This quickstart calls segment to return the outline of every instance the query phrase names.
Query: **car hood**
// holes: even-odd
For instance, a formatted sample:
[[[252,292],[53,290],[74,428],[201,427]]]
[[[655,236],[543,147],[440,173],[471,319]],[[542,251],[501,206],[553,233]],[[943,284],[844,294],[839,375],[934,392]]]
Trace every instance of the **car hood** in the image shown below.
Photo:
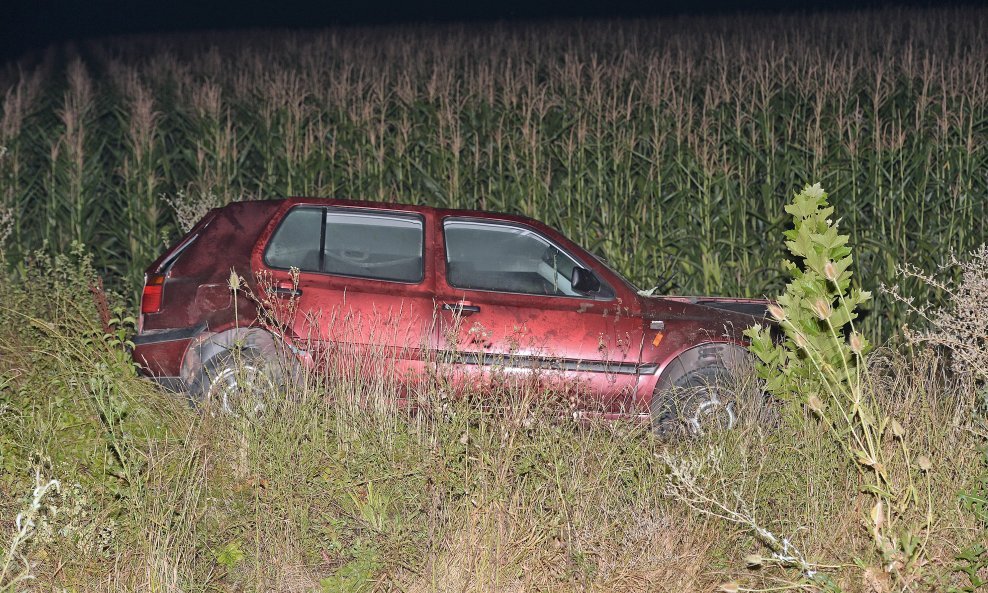
[[[765,323],[767,308],[772,301],[765,299],[736,298],[705,296],[674,296],[642,295],[644,317],[648,320],[664,320],[677,319],[715,322],[719,324],[729,323],[737,327],[749,327],[757,323]]]

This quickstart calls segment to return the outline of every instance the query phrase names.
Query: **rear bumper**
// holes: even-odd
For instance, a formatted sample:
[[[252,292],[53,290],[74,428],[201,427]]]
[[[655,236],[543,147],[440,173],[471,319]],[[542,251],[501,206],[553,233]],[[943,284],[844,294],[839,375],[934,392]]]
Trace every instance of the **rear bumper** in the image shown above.
[[[186,328],[182,328],[155,330],[147,330],[136,336],[131,341],[138,346],[185,340],[189,340],[204,331],[208,326],[204,323],[198,325]]]
[[[188,391],[188,387],[185,381],[181,377],[163,376],[157,376],[149,375],[148,379],[153,381],[159,385],[162,389],[176,393],[182,393]]]
[[[179,385],[179,390],[184,389],[185,383],[181,376],[182,365],[187,351],[194,338],[207,329],[205,323],[196,326],[185,328],[146,331],[133,338],[134,348],[132,354],[133,359],[140,367],[143,374],[151,377],[167,388],[172,389],[169,385]]]

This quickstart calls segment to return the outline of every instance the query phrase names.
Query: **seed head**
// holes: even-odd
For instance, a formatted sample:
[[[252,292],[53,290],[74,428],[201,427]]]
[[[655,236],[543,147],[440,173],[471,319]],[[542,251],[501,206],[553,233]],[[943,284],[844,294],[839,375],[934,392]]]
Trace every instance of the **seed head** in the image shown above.
[[[828,261],[824,267],[824,273],[826,278],[832,282],[836,282],[838,276],[837,272],[836,267],[832,261]]]
[[[228,286],[232,291],[236,291],[240,289],[241,283],[240,277],[238,275],[235,271],[231,269],[231,271],[228,282]]]
[[[893,435],[897,438],[901,440],[904,435],[904,429],[900,423],[895,419],[891,419],[890,425]]]
[[[822,401],[815,393],[807,397],[807,405],[815,414],[822,415],[825,409],[825,405]]]
[[[794,333],[793,340],[797,347],[803,350],[808,350],[808,346],[809,346],[808,342],[805,337],[802,333]]]
[[[783,308],[778,305],[774,303],[768,304],[768,311],[772,318],[780,322],[784,321],[786,318],[786,314]]]
[[[740,591],[740,587],[737,582],[732,581],[730,582],[724,583],[719,586],[718,591],[724,593],[737,593]]]
[[[849,339],[849,346],[852,352],[858,355],[861,355],[864,348],[864,339],[859,332],[852,332]]]
[[[880,529],[884,523],[884,506],[883,502],[880,498],[872,508],[870,515],[873,524],[876,529]]]
[[[917,466],[924,472],[928,472],[932,467],[932,463],[930,459],[925,455],[920,455],[916,460]]]
[[[813,309],[816,315],[822,320],[828,319],[832,314],[832,309],[830,303],[821,298],[816,300],[813,305]]]

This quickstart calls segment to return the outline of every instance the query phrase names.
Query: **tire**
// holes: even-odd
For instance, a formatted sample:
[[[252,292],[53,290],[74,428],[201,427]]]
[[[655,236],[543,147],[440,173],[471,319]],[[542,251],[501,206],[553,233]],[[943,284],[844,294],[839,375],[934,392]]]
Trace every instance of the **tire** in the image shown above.
[[[733,429],[737,423],[737,396],[735,378],[727,367],[715,364],[694,369],[682,376],[668,389],[654,396],[650,409],[654,431],[663,436],[672,435],[701,436],[712,431]]]
[[[269,408],[275,397],[285,386],[285,374],[279,361],[263,355],[260,350],[252,348],[225,350],[215,355],[204,364],[196,380],[190,388],[190,394],[196,405],[213,413],[228,415],[245,414],[252,417],[260,416]]]

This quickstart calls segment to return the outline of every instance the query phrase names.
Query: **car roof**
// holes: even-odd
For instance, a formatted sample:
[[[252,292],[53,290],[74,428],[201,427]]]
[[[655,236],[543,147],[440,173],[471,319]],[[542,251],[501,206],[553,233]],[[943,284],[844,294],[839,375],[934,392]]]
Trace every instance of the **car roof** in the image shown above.
[[[396,202],[373,201],[338,198],[325,198],[296,196],[279,200],[261,200],[265,202],[282,202],[287,203],[286,208],[298,205],[316,205],[346,208],[356,208],[390,210],[431,214],[440,217],[454,216],[506,220],[550,228],[541,221],[526,216],[487,210],[448,208],[441,208],[430,206]]]

